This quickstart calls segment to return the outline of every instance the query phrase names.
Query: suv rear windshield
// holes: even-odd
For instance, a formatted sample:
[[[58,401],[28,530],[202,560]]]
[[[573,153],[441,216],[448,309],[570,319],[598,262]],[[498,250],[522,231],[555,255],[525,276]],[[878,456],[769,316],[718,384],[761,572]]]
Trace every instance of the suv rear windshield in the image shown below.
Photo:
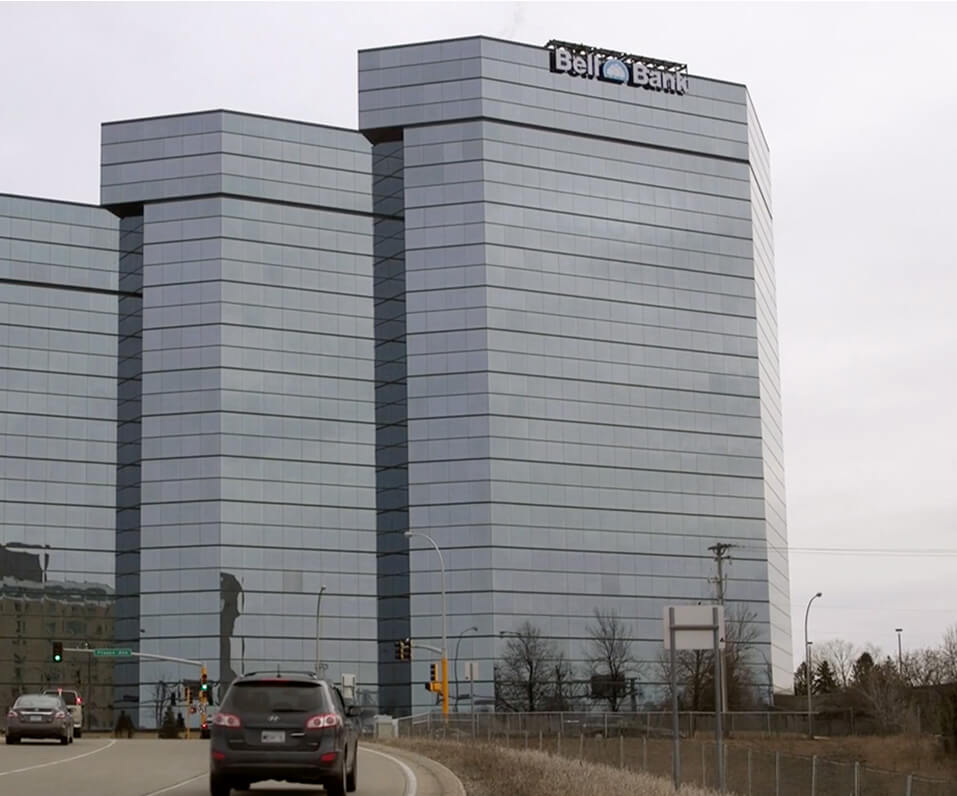
[[[19,709],[56,709],[59,705],[59,701],[56,696],[34,695],[20,696],[15,703],[14,708]]]
[[[65,704],[69,706],[77,705],[76,693],[72,691],[67,691],[57,692],[47,691],[46,694],[52,695],[57,694],[62,697]]]
[[[278,681],[274,680],[260,681],[253,680],[235,683],[228,694],[222,709],[239,713],[313,712],[330,710],[323,688],[317,683],[298,681]]]

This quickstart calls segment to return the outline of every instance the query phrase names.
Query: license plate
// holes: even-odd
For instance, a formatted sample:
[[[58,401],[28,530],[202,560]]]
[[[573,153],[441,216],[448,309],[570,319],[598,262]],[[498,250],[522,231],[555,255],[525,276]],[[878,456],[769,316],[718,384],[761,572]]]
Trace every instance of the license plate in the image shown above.
[[[43,716],[37,715],[31,715],[30,717],[29,715],[29,720],[33,722],[38,722],[43,720]]]
[[[262,731],[261,740],[263,744],[272,743],[272,744],[279,743],[285,743],[285,731]]]

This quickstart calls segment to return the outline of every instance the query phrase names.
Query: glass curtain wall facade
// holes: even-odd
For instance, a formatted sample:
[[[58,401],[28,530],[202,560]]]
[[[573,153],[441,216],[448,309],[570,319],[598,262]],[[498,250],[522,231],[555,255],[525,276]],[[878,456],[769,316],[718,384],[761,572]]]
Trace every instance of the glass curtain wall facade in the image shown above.
[[[724,592],[730,611],[752,611],[762,653],[774,659],[779,684],[788,682],[790,653],[786,562],[780,553],[785,537],[770,213],[766,202],[767,150],[743,86],[693,76],[684,96],[550,72],[548,50],[482,37],[360,52],[360,128],[373,142],[400,141],[403,148],[409,527],[432,535],[446,554],[450,640],[462,635],[460,658],[479,661],[482,679],[475,696],[492,701],[494,665],[509,634],[528,618],[571,660],[581,664],[594,611],[615,612],[631,627],[643,667],[641,699],[653,697],[664,605],[714,598],[716,567],[708,547],[719,542],[736,545]],[[440,577],[435,551],[414,542],[409,559],[411,635],[436,644],[441,632]],[[411,681],[427,681],[427,660],[412,663]],[[413,702],[423,708],[430,700],[413,688]]]
[[[117,220],[110,212],[98,207],[0,194],[0,518],[0,709],[7,709],[21,692],[74,684],[83,688],[90,726],[110,726],[113,668],[68,651],[60,663],[53,662],[50,639],[60,639],[67,648],[111,644],[114,634],[114,608],[116,392],[116,313],[122,295],[116,274]]]
[[[141,726],[156,724],[169,685],[198,678],[197,667],[159,662],[96,663],[82,654],[52,667],[48,640],[129,648],[207,662],[214,698],[236,673],[276,666],[357,674],[360,701],[397,715],[433,704],[423,688],[431,658],[418,649],[411,663],[394,661],[394,641],[406,638],[441,644],[441,580],[436,551],[406,530],[432,535],[446,556],[450,680],[465,692],[463,661],[479,662],[476,702],[495,702],[495,667],[509,635],[528,619],[572,662],[582,666],[595,611],[616,612],[630,630],[641,665],[638,702],[658,697],[663,606],[716,597],[713,544],[733,544],[724,592],[731,613],[748,611],[759,642],[752,669],[756,692],[766,693],[766,657],[780,689],[790,685],[789,591],[768,147],[745,86],[691,75],[681,94],[552,69],[549,48],[475,37],[359,52],[359,131],[222,111],[115,122],[102,126],[101,208],[0,195],[0,430],[3,452],[0,490],[0,619],[14,647],[0,647],[0,700],[35,684],[98,685],[102,704],[127,708]]]
[[[132,381],[126,384],[132,402],[140,403],[139,427],[129,420],[128,450],[139,449],[139,490],[130,492],[119,511],[128,513],[138,566],[120,595],[140,636],[140,651],[207,661],[214,700],[237,673],[267,668],[321,669],[330,678],[356,673],[364,702],[375,702],[376,650],[373,373],[371,164],[368,144],[354,132],[226,112],[214,112],[107,124],[103,129],[102,202],[142,235],[142,250],[128,249],[129,279],[142,279],[142,310],[124,316],[130,352],[124,360],[132,377],[141,353],[139,395]],[[199,678],[196,668],[163,662],[142,662],[138,668],[140,723],[151,724],[161,718],[156,701],[165,684]]]

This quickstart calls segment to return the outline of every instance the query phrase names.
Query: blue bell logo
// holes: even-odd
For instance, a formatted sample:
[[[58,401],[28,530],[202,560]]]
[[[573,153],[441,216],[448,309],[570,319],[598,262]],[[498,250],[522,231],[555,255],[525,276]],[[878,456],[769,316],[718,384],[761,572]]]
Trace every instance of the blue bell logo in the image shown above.
[[[602,63],[600,74],[601,79],[608,81],[619,83],[624,83],[628,81],[629,73],[627,66],[620,60],[613,58],[609,58]]]

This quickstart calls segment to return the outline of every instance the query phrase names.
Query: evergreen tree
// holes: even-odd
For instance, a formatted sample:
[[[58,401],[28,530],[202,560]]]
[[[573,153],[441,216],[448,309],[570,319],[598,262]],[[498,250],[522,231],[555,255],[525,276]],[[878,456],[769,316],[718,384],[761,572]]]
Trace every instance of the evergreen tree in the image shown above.
[[[807,667],[805,662],[802,662],[794,673],[794,693],[799,696],[807,694]]]
[[[874,662],[872,657],[868,652],[864,652],[859,657],[854,665],[851,679],[853,684],[859,688],[865,686],[874,667]]]
[[[813,689],[815,694],[825,694],[833,692],[837,690],[838,684],[832,668],[827,660],[822,660],[817,666],[814,674],[813,683]]]

